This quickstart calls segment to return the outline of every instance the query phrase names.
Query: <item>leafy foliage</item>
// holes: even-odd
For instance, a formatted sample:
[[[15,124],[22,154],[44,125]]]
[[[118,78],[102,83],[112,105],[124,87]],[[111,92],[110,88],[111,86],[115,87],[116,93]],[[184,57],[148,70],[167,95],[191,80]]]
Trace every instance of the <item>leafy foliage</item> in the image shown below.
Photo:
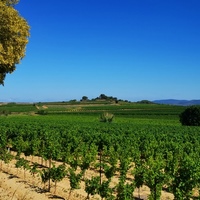
[[[99,189],[99,187],[100,177],[98,176],[94,177],[90,178],[92,179],[86,179],[85,182],[85,191],[86,191],[88,195],[88,200],[90,195],[94,195],[98,193]]]
[[[102,113],[100,117],[100,122],[107,122],[111,123],[113,121],[114,115],[110,113],[106,112],[104,113]]]
[[[43,183],[45,184],[46,182],[50,180],[51,176],[50,178],[50,169],[42,169],[42,171],[40,171],[41,178]]]
[[[180,122],[183,124],[181,125],[192,126],[200,126],[200,107],[194,106],[193,106],[186,108],[185,111],[183,111],[180,115]]]
[[[65,165],[60,165],[57,167],[55,167],[55,164],[50,170],[50,178],[51,178],[54,183],[55,181],[55,194],[56,192],[57,182],[61,181],[66,175],[66,169]]]
[[[81,173],[76,173],[74,169],[72,168],[69,169],[69,173],[70,185],[72,190],[75,189],[79,189],[80,187],[80,182],[83,175],[83,171],[79,172]]]
[[[16,163],[16,165],[15,163],[16,168],[23,168],[24,170],[24,179],[25,177],[25,171],[29,169],[30,169],[29,161],[23,158],[19,158]]]
[[[12,6],[18,3],[20,1],[18,0],[2,0],[0,1],[4,3],[8,6]]]
[[[38,163],[34,162],[32,165],[32,167],[31,165],[29,170],[32,176],[35,177],[35,174],[39,172],[38,167]]]
[[[42,115],[47,115],[48,113],[48,111],[44,110],[39,110],[38,109],[37,114]]]
[[[189,200],[192,196],[192,191],[194,187],[198,184],[197,171],[198,171],[197,167],[198,167],[196,162],[193,160],[191,154],[189,157],[187,154],[183,154],[185,155],[179,160],[179,164],[175,170],[174,176],[172,178],[172,182],[170,186],[176,200],[181,199]]]
[[[143,123],[148,121],[144,119],[129,123],[124,121],[111,124],[100,123],[94,119],[91,124],[90,117],[84,116],[82,118],[76,114],[76,119],[73,115],[67,116],[51,116],[47,115],[30,117],[26,116],[20,117],[13,116],[5,117],[1,116],[0,125],[1,130],[0,139],[1,160],[4,159],[3,154],[7,152],[8,146],[20,154],[41,156],[43,159],[51,161],[57,160],[63,162],[67,168],[59,171],[55,166],[43,169],[38,168],[41,172],[42,181],[45,183],[50,180],[56,182],[62,179],[66,172],[71,185],[71,191],[79,187],[81,182],[85,182],[85,190],[88,194],[88,198],[94,195],[99,195],[103,199],[134,199],[133,192],[135,188],[145,185],[149,187],[151,191],[150,199],[159,199],[162,187],[164,186],[173,193],[176,199],[187,199],[192,197],[192,192],[195,187],[199,191],[200,164],[200,142],[199,127],[181,127],[178,121],[174,124],[167,124],[163,119],[149,120],[147,124]],[[84,177],[88,170],[93,170],[94,174],[90,177]],[[113,182],[113,177],[117,178],[117,182]],[[37,167],[33,166],[33,173]],[[18,166],[23,166],[19,162]]]
[[[0,3],[0,84],[4,84],[4,80],[7,73],[11,73],[15,70],[16,66],[25,55],[25,49],[27,42],[28,44],[29,30],[29,26],[24,18],[22,18],[18,12],[10,5],[12,5],[18,2],[19,1],[13,0],[1,0]]]

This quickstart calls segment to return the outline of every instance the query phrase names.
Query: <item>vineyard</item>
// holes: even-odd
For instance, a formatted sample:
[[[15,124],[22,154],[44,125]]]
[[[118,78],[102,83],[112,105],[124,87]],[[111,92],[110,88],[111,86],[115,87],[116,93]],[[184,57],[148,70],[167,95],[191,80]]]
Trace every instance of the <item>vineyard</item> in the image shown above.
[[[84,199],[128,200],[135,199],[149,199],[154,200],[163,199],[162,195],[164,191],[171,194],[173,199],[180,200],[199,199],[200,185],[200,127],[195,127],[181,126],[179,119],[179,113],[185,109],[179,106],[128,104],[120,105],[112,105],[108,104],[96,105],[76,105],[58,104],[22,105],[4,105],[0,106],[0,111],[4,111],[8,108],[9,114],[0,116],[0,167],[2,172],[9,172],[10,162],[17,169],[15,176],[18,176],[18,169],[24,171],[24,180],[27,173],[39,177],[40,184],[36,186],[47,192],[52,192],[62,199],[73,199],[73,194],[80,190],[84,190]],[[111,112],[114,116],[114,121],[105,123],[99,121],[99,115],[103,112]],[[69,182],[69,189],[63,188],[66,194],[59,193],[59,186],[64,180]],[[142,191],[144,187],[148,188],[149,193],[144,195]]]

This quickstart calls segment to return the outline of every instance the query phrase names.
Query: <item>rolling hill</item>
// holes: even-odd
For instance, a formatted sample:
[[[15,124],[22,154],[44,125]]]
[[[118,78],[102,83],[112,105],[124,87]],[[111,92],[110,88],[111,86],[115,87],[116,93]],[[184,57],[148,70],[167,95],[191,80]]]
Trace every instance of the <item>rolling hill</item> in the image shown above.
[[[154,103],[161,104],[175,105],[186,106],[196,105],[200,105],[200,100],[185,100],[169,99],[166,99],[162,100],[157,100],[153,101]]]

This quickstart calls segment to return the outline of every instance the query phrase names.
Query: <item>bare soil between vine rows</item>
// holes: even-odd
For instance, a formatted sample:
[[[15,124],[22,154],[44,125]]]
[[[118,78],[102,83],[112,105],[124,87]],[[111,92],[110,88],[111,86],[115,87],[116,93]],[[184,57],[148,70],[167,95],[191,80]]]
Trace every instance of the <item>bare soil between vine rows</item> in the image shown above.
[[[57,184],[57,190],[55,195],[55,189],[54,184],[52,181],[50,193],[44,190],[44,184],[41,183],[41,179],[39,175],[34,177],[26,170],[24,178],[24,169],[17,169],[15,166],[15,160],[12,160],[9,164],[1,163],[2,169],[0,172],[0,200],[47,200],[51,199],[56,200],[85,200],[87,196],[86,192],[84,190],[84,182],[81,183],[81,189],[73,190],[70,196],[70,184],[68,178],[64,178],[62,181]],[[148,199],[148,195],[150,194],[148,187],[144,186],[140,189],[140,199]],[[167,192],[163,191],[161,199],[164,200],[169,200],[173,199],[173,195]],[[27,160],[41,164],[41,158],[37,157],[26,157]],[[94,176],[96,172],[92,171],[93,170],[88,170],[86,174],[87,178]],[[90,198],[92,200],[100,200],[100,196],[96,195]],[[134,193],[135,197],[139,197],[138,194],[139,194],[137,188]],[[115,176],[112,181],[114,185],[118,180]],[[44,162],[44,166],[49,163]],[[60,162],[55,164],[61,164]]]

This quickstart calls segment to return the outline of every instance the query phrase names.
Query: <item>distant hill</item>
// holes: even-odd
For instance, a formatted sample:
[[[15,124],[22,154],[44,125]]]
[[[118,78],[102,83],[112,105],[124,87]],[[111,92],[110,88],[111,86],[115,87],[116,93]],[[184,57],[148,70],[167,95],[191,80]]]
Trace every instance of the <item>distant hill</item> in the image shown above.
[[[196,105],[200,105],[200,100],[185,100],[169,99],[166,99],[162,100],[157,100],[153,101],[154,103],[161,104],[175,105],[186,106]]]

